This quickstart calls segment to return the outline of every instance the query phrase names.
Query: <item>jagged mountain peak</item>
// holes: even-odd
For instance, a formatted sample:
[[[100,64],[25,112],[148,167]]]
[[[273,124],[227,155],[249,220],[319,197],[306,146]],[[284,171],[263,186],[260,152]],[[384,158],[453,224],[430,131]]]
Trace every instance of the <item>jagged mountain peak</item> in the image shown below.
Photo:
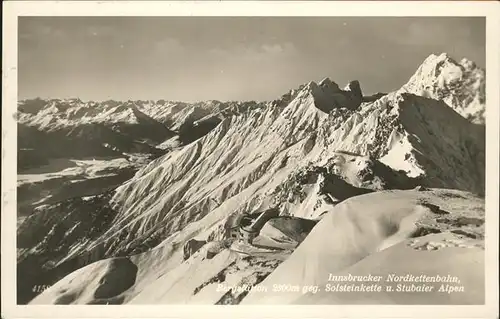
[[[320,81],[319,84],[313,81],[308,83],[302,90],[302,95],[310,95],[314,99],[314,103],[317,108],[326,113],[327,113],[336,108],[345,108],[353,110],[357,109],[360,105],[363,99],[363,97],[360,86],[359,81],[352,81],[348,83],[345,89],[341,89],[338,84],[327,77]]]
[[[462,58],[460,61],[460,65],[462,65],[465,69],[472,70],[478,68],[478,67],[475,62],[470,60],[466,58]]]
[[[352,80],[354,81],[350,81],[344,88],[344,91],[359,92],[356,94],[362,95],[361,90],[360,82],[357,80]]]
[[[424,61],[421,66],[437,66],[442,67],[448,64],[448,68],[450,66],[457,66],[462,68],[466,70],[472,70],[478,68],[480,69],[474,61],[468,59],[468,58],[464,57],[459,61],[446,52],[439,54],[432,54],[427,57]]]
[[[454,61],[454,60],[448,53],[444,52],[437,54],[433,53],[428,56],[425,60],[424,63],[432,61],[440,61],[449,60]]]
[[[485,121],[484,115],[485,109],[485,71],[473,62],[465,58],[458,62],[445,52],[439,55],[433,54],[427,57],[407,83],[403,86],[401,90],[418,95],[444,101],[449,106],[458,113],[472,122],[484,125]]]
[[[447,76],[453,76],[453,81],[460,76],[459,72],[465,68],[447,53],[442,53],[438,55],[434,54],[429,55],[423,62],[415,74],[421,73],[419,74],[426,75],[432,77],[438,77],[442,74],[445,74]],[[467,59],[464,60],[468,61]]]
[[[333,81],[328,77],[326,77],[318,83],[319,86],[333,90],[337,91],[341,88],[338,85],[338,84]]]

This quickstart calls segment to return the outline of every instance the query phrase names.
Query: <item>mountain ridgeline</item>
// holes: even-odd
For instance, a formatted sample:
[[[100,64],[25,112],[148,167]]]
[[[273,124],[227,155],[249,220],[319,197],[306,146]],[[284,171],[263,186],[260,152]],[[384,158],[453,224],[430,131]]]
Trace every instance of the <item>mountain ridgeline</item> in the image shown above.
[[[159,101],[85,102],[78,99],[20,101],[18,111],[18,192],[24,201],[18,203],[21,219],[18,228],[18,303],[47,304],[199,303],[210,304],[260,303],[264,302],[313,303],[315,298],[284,294],[265,300],[251,293],[232,290],[221,292],[213,288],[219,284],[261,284],[278,282],[280,278],[298,271],[304,276],[295,278],[299,284],[318,283],[326,268],[340,272],[360,261],[417,237],[433,236],[439,241],[461,236],[461,240],[475,240],[470,251],[480,255],[484,231],[485,143],[485,72],[467,59],[457,62],[445,54],[429,56],[402,88],[394,92],[363,95],[361,84],[354,80],[343,88],[328,78],[303,85],[270,102],[226,102],[212,101],[193,103]],[[328,233],[333,233],[335,253],[312,249]],[[322,295],[322,303],[341,303],[346,301]],[[51,286],[42,293],[30,289],[34,284]],[[95,181],[89,193],[87,187],[89,180]],[[415,302],[429,302],[421,295]],[[350,235],[357,238],[355,243],[349,241]],[[341,259],[337,263],[323,258]]]

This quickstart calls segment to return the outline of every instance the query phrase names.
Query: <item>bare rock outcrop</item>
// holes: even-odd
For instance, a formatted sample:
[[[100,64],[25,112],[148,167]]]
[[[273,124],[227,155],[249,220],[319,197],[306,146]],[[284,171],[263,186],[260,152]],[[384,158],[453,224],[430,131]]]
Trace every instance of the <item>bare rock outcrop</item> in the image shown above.
[[[206,241],[202,240],[201,241],[194,239],[192,239],[185,243],[183,250],[184,256],[184,260],[186,260],[195,253],[207,243]]]
[[[310,82],[308,86],[314,98],[315,106],[319,109],[327,113],[336,108],[346,108],[352,110],[356,110],[360,105],[363,100],[363,97],[360,85],[358,81],[350,81],[344,90],[343,90],[334,82],[327,77],[317,84],[314,82]]]

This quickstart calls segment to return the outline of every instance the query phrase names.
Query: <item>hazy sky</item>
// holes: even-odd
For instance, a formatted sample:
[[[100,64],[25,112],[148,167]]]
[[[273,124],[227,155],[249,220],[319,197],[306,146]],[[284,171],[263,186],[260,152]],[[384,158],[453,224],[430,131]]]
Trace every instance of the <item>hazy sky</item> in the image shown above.
[[[466,57],[485,67],[485,18],[458,18],[304,17],[67,17],[21,17],[19,21],[19,98],[48,97],[55,98],[78,97],[84,100],[127,99],[158,99],[192,101],[213,99],[222,100],[272,100],[303,83],[329,77],[343,87],[349,80],[359,79],[364,93],[384,92],[396,89],[406,82],[425,58],[432,53],[446,52],[457,59]]]

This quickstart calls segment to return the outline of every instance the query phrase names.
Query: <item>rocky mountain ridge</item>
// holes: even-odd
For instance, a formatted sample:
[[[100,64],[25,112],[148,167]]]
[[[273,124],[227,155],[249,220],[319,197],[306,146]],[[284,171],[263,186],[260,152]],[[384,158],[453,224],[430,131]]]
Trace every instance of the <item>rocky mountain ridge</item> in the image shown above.
[[[407,83],[403,86],[402,90],[411,93],[434,99],[442,100],[458,113],[472,122],[480,124],[485,124],[485,93],[486,77],[485,70],[477,66],[474,62],[464,58],[458,62],[445,53],[438,55],[433,54],[428,57],[417,70]]]

